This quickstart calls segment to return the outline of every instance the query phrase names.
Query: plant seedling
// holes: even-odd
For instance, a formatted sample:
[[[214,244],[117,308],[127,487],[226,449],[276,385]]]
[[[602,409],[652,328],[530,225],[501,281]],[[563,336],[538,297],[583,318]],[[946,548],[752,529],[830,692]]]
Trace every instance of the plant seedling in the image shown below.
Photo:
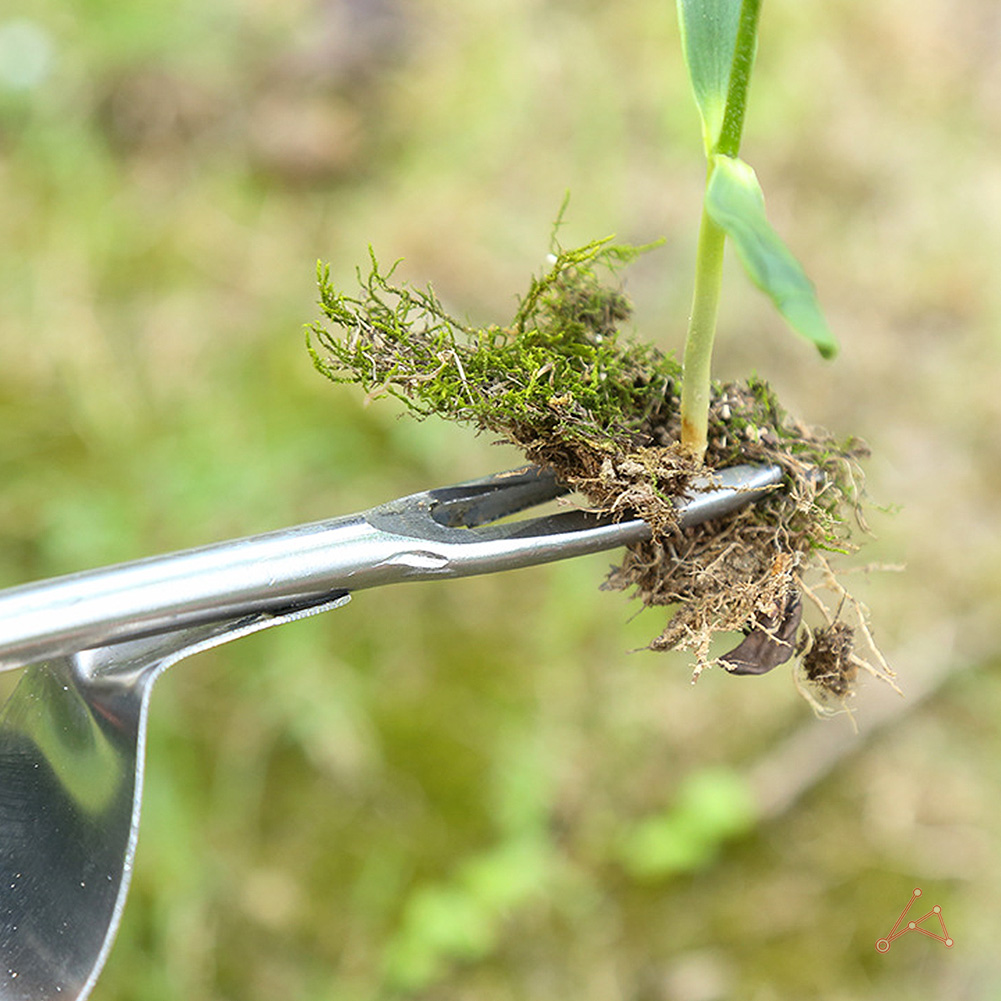
[[[689,649],[695,656],[695,675],[714,662],[735,674],[762,674],[801,652],[798,683],[817,712],[843,711],[860,667],[892,683],[892,674],[874,644],[863,606],[849,597],[823,560],[824,550],[851,551],[851,523],[861,523],[859,460],[869,452],[858,440],[838,441],[791,419],[761,379],[718,385],[709,379],[724,247],[729,235],[752,280],[768,294],[789,324],[830,358],[837,349],[808,278],[766,220],[763,196],[752,169],[737,157],[755,48],[760,0],[677,0],[684,53],[702,123],[708,166],[698,244],[693,304],[682,366],[653,346],[630,340],[620,332],[632,309],[621,289],[602,279],[645,250],[598,240],[568,251],[556,239],[566,202],[556,220],[548,271],[533,279],[511,323],[476,329],[450,316],[432,291],[394,282],[395,265],[384,271],[371,251],[368,275],[358,274],[360,292],[349,295],[333,285],[328,267],[318,264],[321,309],[328,323],[309,326],[307,344],[317,370],[334,381],[360,384],[370,397],[395,395],[418,417],[437,415],[495,433],[523,450],[529,460],[553,469],[596,510],[647,520],[653,538],[629,549],[604,586],[632,590],[645,605],[671,606],[671,618],[651,649]],[[673,501],[697,474],[741,462],[768,462],[782,467],[786,478],[780,491],[728,518],[682,531],[677,525]],[[715,633],[743,632],[745,638],[730,652],[714,657],[709,648]],[[826,623],[814,632],[801,623],[803,595],[818,605]],[[817,593],[826,589],[840,603],[834,616]],[[803,576],[812,568],[821,574],[821,583],[808,586]],[[869,654],[855,652],[854,632],[860,631]]]
[[[684,373],[681,398],[681,446],[700,461],[706,452],[712,347],[715,337],[725,238],[729,235],[749,276],[771,299],[792,328],[814,343],[825,359],[837,354],[837,344],[825,321],[812,286],[802,268],[766,220],[762,190],[751,167],[738,158],[751,72],[756,52],[760,0],[677,0],[683,50],[695,99],[701,118],[707,165],[707,179],[698,240],[694,295],[684,353]]]

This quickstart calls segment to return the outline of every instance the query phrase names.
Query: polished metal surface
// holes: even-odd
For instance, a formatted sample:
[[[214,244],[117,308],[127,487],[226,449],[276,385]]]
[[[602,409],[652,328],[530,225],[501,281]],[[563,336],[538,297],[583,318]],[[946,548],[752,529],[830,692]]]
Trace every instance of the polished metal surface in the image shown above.
[[[160,673],[183,658],[244,635],[344,605],[351,591],[397,581],[462,576],[531,565],[638,542],[650,534],[642,521],[611,522],[575,510],[493,526],[484,524],[550,500],[566,491],[552,478],[532,468],[403,498],[357,515],[0,591],[0,669],[29,665],[0,714],[0,1001],[40,1001],[87,998],[105,960],[121,916],[136,847],[142,787],[145,732],[151,687]],[[678,503],[684,525],[724,515],[756,499],[781,480],[775,467],[735,467],[700,485]]]
[[[173,663],[226,641],[342,605],[350,598],[341,594],[314,607],[277,615],[266,613],[53,659],[27,669],[0,714],[0,1000],[5,1001],[47,1001],[58,998],[83,999],[90,993],[117,930],[131,874],[137,838],[143,775],[145,731],[150,692],[156,677]]]
[[[464,484],[416,494],[358,514],[0,591],[0,671],[83,649],[259,612],[286,609],[295,602],[315,603],[334,590],[355,590],[401,581],[465,576],[538,564],[630,544],[649,533],[643,521],[609,521],[578,511],[484,527],[484,523],[557,497],[566,491],[556,480],[532,467]],[[698,485],[679,504],[683,525],[718,517],[753,500],[781,478],[777,467],[738,466],[722,471]]]

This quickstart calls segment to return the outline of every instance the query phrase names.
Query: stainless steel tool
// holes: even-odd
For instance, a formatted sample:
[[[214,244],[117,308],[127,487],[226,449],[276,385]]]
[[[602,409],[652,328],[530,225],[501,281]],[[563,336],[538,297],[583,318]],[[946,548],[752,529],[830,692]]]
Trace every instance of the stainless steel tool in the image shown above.
[[[145,729],[152,683],[164,670],[188,656],[251,633],[344,605],[353,591],[395,582],[465,576],[539,564],[634,543],[650,536],[648,526],[639,520],[615,521],[577,510],[495,524],[499,520],[556,498],[567,491],[553,476],[531,466],[464,484],[422,492],[349,516],[0,591],[0,670],[27,667],[0,715],[0,1001],[87,998],[110,950],[124,904],[136,847],[142,790]],[[741,466],[721,471],[678,500],[680,523],[685,526],[725,515],[757,499],[781,480],[778,468]]]

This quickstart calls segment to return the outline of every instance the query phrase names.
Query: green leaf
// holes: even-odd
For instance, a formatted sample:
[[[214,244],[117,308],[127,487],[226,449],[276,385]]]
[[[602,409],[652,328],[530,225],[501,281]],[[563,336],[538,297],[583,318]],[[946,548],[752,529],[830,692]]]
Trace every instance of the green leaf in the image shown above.
[[[696,822],[704,839],[718,841],[743,833],[752,827],[756,819],[757,809],[748,783],[734,770],[722,767],[706,767],[693,773],[686,778],[679,791],[676,810],[680,813],[691,817]]]
[[[695,99],[702,121],[704,143],[707,156],[711,154],[719,139],[723,121],[740,18],[741,0],[677,0],[682,47]]]
[[[712,861],[718,846],[712,842],[703,839],[700,831],[687,815],[678,816],[674,811],[666,811],[643,819],[625,836],[620,848],[620,859],[631,877],[642,880],[656,880],[680,873],[697,871]]]
[[[682,783],[674,808],[656,813],[639,821],[625,836],[620,847],[620,857],[629,874],[638,879],[660,879],[678,873],[695,871],[706,866],[714,859],[725,842],[752,829],[757,813],[753,797],[747,784],[732,770],[721,768],[706,768],[691,775]]]
[[[738,255],[753,282],[766,292],[791,327],[812,342],[824,358],[834,358],[839,347],[823,316],[812,284],[795,258],[767,221],[763,193],[752,168],[739,159],[718,155],[712,158],[712,169],[705,194],[705,207],[711,219],[733,239]]]

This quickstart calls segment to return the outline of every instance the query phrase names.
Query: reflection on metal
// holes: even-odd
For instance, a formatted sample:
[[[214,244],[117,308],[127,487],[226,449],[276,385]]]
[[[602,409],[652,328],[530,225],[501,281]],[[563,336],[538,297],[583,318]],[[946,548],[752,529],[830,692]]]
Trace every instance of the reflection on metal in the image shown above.
[[[262,614],[58,658],[28,668],[0,714],[0,1001],[48,1001],[55,998],[82,999],[91,991],[117,929],[130,878],[137,838],[143,771],[145,729],[150,690],[158,674],[181,659],[252,632],[343,605],[350,597],[341,593],[314,607],[279,615]]]

